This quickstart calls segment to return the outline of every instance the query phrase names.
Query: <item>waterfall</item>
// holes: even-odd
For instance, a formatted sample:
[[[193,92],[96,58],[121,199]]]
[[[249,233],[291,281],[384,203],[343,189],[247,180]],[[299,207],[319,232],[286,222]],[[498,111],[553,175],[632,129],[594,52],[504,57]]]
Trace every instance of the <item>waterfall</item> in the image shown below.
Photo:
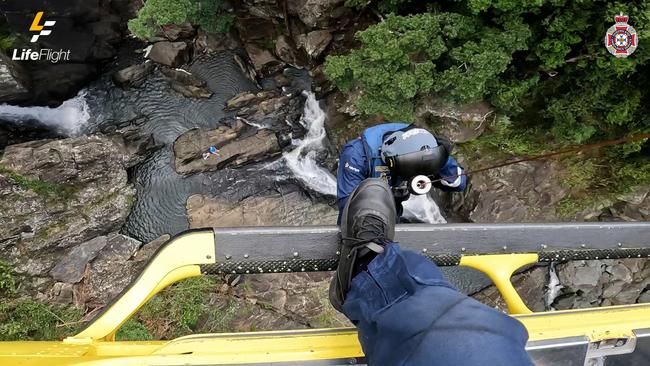
[[[0,105],[0,119],[9,120],[18,123],[29,123],[30,120],[38,121],[43,124],[62,134],[69,136],[76,136],[80,134],[82,127],[86,124],[90,117],[89,108],[85,98],[85,91],[82,90],[78,95],[64,102],[59,106],[55,108],[35,106],[31,107],[23,107],[4,104]]]
[[[324,127],[326,116],[325,112],[321,108],[313,92],[304,92],[307,97],[300,123],[308,130],[303,139],[294,141],[295,148],[291,151],[283,155],[287,165],[296,177],[310,188],[318,192],[328,195],[336,195],[336,179],[328,170],[320,166],[316,160],[316,153],[325,149],[323,142],[326,137],[326,131]]]
[[[402,216],[410,221],[416,221],[433,224],[443,224],[447,222],[445,218],[443,217],[437,204],[429,194],[421,195],[414,195],[412,194],[408,200],[402,203],[404,211]]]
[[[312,92],[304,92],[307,98],[300,122],[308,131],[302,140],[293,141],[296,147],[291,151],[284,154],[284,160],[294,175],[308,187],[318,192],[332,196],[336,195],[336,178],[327,170],[319,165],[316,160],[317,153],[325,149],[323,142],[326,137],[326,131],[324,127],[326,116]],[[435,201],[428,195],[412,195],[410,199],[403,203],[404,211],[404,217],[409,220],[435,224],[446,223]]]

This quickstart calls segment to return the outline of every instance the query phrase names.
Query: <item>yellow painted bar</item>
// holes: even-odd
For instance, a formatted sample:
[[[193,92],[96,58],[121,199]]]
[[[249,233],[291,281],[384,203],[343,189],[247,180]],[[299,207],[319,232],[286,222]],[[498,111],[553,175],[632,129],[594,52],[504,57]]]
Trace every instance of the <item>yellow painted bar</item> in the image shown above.
[[[510,314],[523,314],[532,313],[525,304],[510,281],[513,273],[518,269],[528,264],[537,263],[539,259],[537,254],[531,253],[529,254],[510,254],[488,255],[465,256],[461,257],[460,265],[470,267],[479,270],[489,276],[494,283],[506,302]]]
[[[362,353],[354,329],[330,329],[322,330],[282,331],[233,334],[211,334],[182,337],[172,341],[122,342],[93,341],[86,344],[70,344],[63,342],[0,342],[0,365],[34,366],[82,365],[86,366],[105,365],[169,365],[242,364],[246,363],[300,361],[361,357]],[[531,341],[566,338],[576,336],[586,336],[592,341],[630,336],[633,329],[650,328],[650,303],[602,308],[528,314],[514,316],[528,329]]]
[[[191,231],[174,239],[166,246],[161,249],[136,280],[121,297],[96,319],[88,327],[78,334],[65,340],[70,343],[88,342],[93,339],[113,340],[115,334],[121,325],[133,315],[142,305],[159,291],[171,284],[186,278],[201,275],[199,264],[210,264],[215,262],[214,237],[212,230]]]
[[[114,342],[114,336],[120,326],[154,295],[167,286],[182,279],[200,275],[200,264],[215,264],[215,244],[212,229],[185,233],[175,238],[162,248],[123,295],[82,332],[61,342],[0,342],[0,365],[30,366],[35,365],[57,366],[62,365],[176,365],[237,364],[342,359],[363,356],[355,329],[333,329],[197,335],[189,336],[170,341]],[[632,336],[634,329],[650,328],[650,304],[645,304],[554,312],[530,313],[510,282],[512,273],[523,266],[539,261],[537,254],[501,254],[501,255],[462,256],[460,264],[483,271],[492,279],[505,299],[510,311],[528,330],[531,341],[548,340],[582,336],[594,341]]]

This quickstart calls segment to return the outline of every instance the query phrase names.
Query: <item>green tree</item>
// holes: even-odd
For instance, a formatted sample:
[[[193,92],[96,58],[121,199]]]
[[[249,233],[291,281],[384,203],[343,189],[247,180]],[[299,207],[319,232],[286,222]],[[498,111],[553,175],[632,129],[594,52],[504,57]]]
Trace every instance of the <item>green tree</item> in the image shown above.
[[[129,29],[135,36],[145,39],[153,37],[162,25],[173,24],[177,24],[188,22],[199,25],[205,30],[209,32],[225,32],[230,28],[232,21],[232,16],[225,13],[223,0],[147,0],[142,8],[139,10],[136,18],[129,20],[128,25]]]
[[[631,16],[630,22],[637,29],[639,42],[644,42],[650,22],[650,1],[618,2],[601,2],[558,0],[470,0],[463,5],[453,2],[426,4],[398,1],[393,3],[398,11],[409,15],[389,15],[382,21],[356,34],[361,46],[346,54],[327,57],[325,73],[341,90],[360,92],[357,108],[363,113],[383,115],[390,119],[409,119],[422,96],[432,94],[460,103],[487,99],[504,114],[513,117],[514,124],[528,127],[533,122],[552,131],[557,144],[581,143],[649,131],[650,123],[646,87],[648,80],[647,64],[650,57],[650,48],[640,46],[632,56],[620,59],[610,55],[602,43],[606,30],[613,23],[613,15],[623,12]],[[620,151],[628,155],[642,151],[643,143],[625,145]],[[376,6],[381,12],[381,2],[376,4],[347,0],[350,5]]]

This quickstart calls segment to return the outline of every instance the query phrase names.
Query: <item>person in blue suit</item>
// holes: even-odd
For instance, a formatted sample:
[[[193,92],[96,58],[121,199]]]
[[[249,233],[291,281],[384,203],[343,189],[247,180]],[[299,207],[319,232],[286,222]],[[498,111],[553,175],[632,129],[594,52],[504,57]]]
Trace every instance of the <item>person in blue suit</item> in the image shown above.
[[[529,333],[520,322],[461,293],[445,279],[440,269],[432,261],[417,253],[402,250],[394,241],[396,216],[395,201],[387,182],[377,178],[368,178],[360,183],[349,196],[342,212],[341,223],[342,244],[339,253],[339,264],[330,286],[329,298],[333,306],[357,326],[359,339],[369,366],[492,366],[528,366],[533,364],[525,349]]]
[[[417,127],[411,124],[399,123],[386,123],[368,128],[356,139],[349,141],[343,148],[340,154],[337,176],[337,202],[339,209],[339,224],[341,219],[341,211],[345,205],[350,194],[364,179],[372,177],[384,179],[392,188],[402,186],[404,182],[416,176],[423,175],[434,177],[432,185],[445,191],[463,191],[468,183],[463,169],[451,155],[453,146],[449,140],[441,136],[435,136],[425,129]],[[398,214],[397,219],[401,216],[402,210],[401,203],[409,198],[408,190],[393,190]]]

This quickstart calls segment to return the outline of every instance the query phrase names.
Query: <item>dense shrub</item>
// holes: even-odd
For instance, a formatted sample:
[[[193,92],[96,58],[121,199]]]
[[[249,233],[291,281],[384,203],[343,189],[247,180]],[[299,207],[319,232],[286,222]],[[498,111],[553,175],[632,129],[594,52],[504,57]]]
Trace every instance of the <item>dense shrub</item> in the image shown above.
[[[144,5],[138,12],[138,16],[128,22],[129,29],[135,36],[145,39],[153,37],[162,25],[171,24],[177,24],[188,22],[199,25],[205,30],[209,32],[224,32],[228,30],[232,22],[232,16],[225,13],[223,5],[223,0],[147,0]]]
[[[328,57],[325,70],[328,77],[342,90],[356,90],[361,92],[357,107],[362,113],[383,115],[390,119],[411,119],[414,108],[422,96],[432,94],[458,102],[486,99],[520,126],[542,126],[553,133],[556,142],[560,144],[582,143],[650,131],[647,88],[650,47],[643,47],[650,22],[650,0],[623,3],[553,0],[470,0],[464,3],[452,2],[420,2],[384,1],[375,5],[353,0],[348,0],[348,4],[359,6],[377,6],[378,12],[392,4],[404,15],[389,15],[382,21],[356,34],[360,46],[347,54]],[[622,11],[630,16],[629,23],[636,28],[641,46],[629,58],[619,59],[609,54],[603,43],[606,29],[614,23],[613,16]],[[637,153],[642,149],[643,142],[625,145],[617,150],[625,155]]]

